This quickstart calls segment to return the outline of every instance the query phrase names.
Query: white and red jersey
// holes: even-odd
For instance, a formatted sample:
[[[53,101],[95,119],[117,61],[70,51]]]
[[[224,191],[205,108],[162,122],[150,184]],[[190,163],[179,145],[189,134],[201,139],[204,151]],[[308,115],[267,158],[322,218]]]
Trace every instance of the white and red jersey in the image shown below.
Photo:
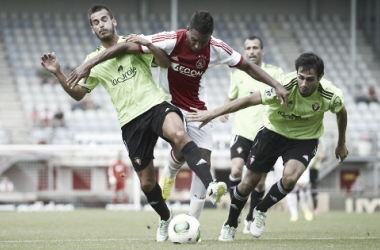
[[[207,110],[207,97],[205,91],[205,84],[203,76],[208,68],[220,64],[225,64],[231,67],[237,67],[242,63],[243,58],[239,53],[235,51],[222,41],[211,37],[207,45],[199,51],[194,52],[186,45],[186,29],[168,32],[164,32],[144,37],[148,40],[168,54],[171,60],[171,68],[159,68],[159,86],[164,89],[171,99],[171,102],[176,106],[184,110],[191,111],[190,106],[202,110]],[[142,53],[150,52],[148,48],[140,45],[140,49]]]

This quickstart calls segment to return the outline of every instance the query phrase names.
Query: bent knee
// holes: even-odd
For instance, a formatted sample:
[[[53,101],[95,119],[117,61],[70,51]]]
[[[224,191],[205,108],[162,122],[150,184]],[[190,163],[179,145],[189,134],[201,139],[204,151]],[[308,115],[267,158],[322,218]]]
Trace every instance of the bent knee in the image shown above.
[[[148,192],[152,191],[156,184],[156,181],[142,181],[141,183],[141,187],[144,192]]]

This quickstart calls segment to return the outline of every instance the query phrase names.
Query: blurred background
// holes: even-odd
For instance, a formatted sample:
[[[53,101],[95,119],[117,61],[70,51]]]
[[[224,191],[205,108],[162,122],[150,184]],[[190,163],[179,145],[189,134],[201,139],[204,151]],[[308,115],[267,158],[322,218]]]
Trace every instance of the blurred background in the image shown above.
[[[79,103],[67,95],[53,76],[44,70],[40,64],[41,54],[55,51],[67,75],[84,61],[87,54],[95,50],[100,44],[96,36],[92,34],[86,12],[94,2],[86,0],[77,1],[15,0],[1,2],[0,17],[0,168],[1,183],[0,202],[4,209],[14,209],[16,205],[57,203],[70,204],[76,207],[102,207],[112,202],[113,191],[109,183],[108,169],[117,159],[120,152],[122,161],[127,165],[126,190],[128,207],[132,209],[139,209],[145,202],[122,140],[115,109],[105,89],[100,85]],[[321,164],[319,188],[325,210],[337,209],[351,211],[360,209],[357,200],[359,196],[371,202],[379,196],[379,171],[380,121],[378,96],[380,85],[380,0],[288,0],[245,1],[211,0],[165,0],[115,1],[105,0],[101,2],[110,8],[118,22],[117,29],[119,35],[134,33],[152,34],[157,32],[186,28],[193,12],[202,9],[210,11],[214,17],[215,25],[214,37],[221,39],[243,55],[245,38],[254,35],[263,38],[265,51],[264,62],[279,66],[287,73],[294,71],[294,61],[301,53],[312,51],[321,56],[325,63],[325,78],[331,81],[343,91],[348,114],[347,145],[350,155],[342,165],[335,158],[335,149],[337,138],[336,116],[329,112],[325,116],[325,133],[322,138],[325,146],[326,160]],[[227,182],[230,171],[229,145],[233,114],[228,123],[221,123],[218,119],[214,120],[214,150],[212,154],[212,170],[215,178]],[[229,88],[231,68],[225,66],[217,66],[208,70],[205,76],[210,108],[216,108],[223,104]],[[187,202],[192,173],[186,166],[178,175],[171,201]],[[165,165],[170,148],[166,142],[160,140],[156,147],[155,162],[157,178]],[[356,195],[351,192],[351,185],[360,178],[364,190]],[[374,210],[380,210],[380,201],[374,205]],[[152,69],[155,79],[158,70]]]

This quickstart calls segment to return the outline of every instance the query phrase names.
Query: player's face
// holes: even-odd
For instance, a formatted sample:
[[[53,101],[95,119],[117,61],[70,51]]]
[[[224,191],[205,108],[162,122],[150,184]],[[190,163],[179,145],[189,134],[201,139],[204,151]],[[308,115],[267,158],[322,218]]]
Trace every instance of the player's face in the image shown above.
[[[300,94],[304,97],[308,97],[314,93],[318,86],[319,82],[323,75],[321,75],[318,79],[315,69],[312,69],[308,71],[302,69],[304,68],[300,67],[299,66],[297,79],[298,83],[298,86]]]
[[[208,41],[210,40],[211,34],[204,35],[200,33],[194,29],[189,29],[189,27],[187,28],[186,37],[186,43],[189,48],[193,51],[195,51],[195,52],[200,50],[207,45]]]
[[[260,40],[256,39],[252,40],[247,39],[245,42],[245,57],[251,62],[259,66],[261,66],[262,62],[262,57],[264,53],[264,50],[262,49],[261,48]]]
[[[92,27],[91,27],[94,34],[102,41],[106,42],[112,40],[115,34],[116,19],[111,19],[107,10],[103,9],[100,11],[96,12],[91,15]]]

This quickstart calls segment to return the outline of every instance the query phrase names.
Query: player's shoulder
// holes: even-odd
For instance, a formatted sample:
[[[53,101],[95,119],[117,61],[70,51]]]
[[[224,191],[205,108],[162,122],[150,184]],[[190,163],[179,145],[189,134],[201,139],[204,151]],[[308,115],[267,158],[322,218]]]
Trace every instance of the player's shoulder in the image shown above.
[[[290,73],[289,73],[283,76],[280,82],[287,90],[289,90],[295,86],[297,85],[297,72],[295,71]]]
[[[337,87],[330,81],[324,78],[322,78],[319,83],[318,90],[321,94],[324,97],[330,100],[333,96],[334,95],[342,95],[342,91]]]
[[[210,43],[209,43],[211,48],[216,50],[218,51],[222,51],[226,52],[231,55],[232,54],[234,50],[228,45],[223,41],[220,39],[216,38],[212,36],[210,38]]]

